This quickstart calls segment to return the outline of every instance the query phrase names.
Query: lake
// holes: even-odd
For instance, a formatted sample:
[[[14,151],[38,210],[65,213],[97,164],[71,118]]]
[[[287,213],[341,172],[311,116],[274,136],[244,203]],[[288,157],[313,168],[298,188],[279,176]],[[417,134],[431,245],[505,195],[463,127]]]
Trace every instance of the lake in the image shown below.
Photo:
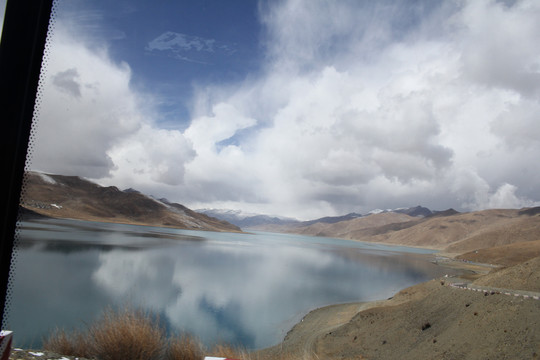
[[[6,312],[7,320],[4,327],[14,331],[15,345],[21,347],[40,347],[43,336],[56,327],[66,328],[83,327],[101,314],[105,307],[127,305],[142,307],[159,315],[171,332],[186,331],[197,335],[207,346],[222,341],[243,345],[251,349],[267,347],[280,342],[290,328],[311,310],[329,304],[386,299],[402,288],[442,275],[446,270],[431,263],[429,250],[390,246],[327,238],[259,232],[249,234],[221,233],[56,219],[20,221],[15,266],[11,281],[11,299]]]

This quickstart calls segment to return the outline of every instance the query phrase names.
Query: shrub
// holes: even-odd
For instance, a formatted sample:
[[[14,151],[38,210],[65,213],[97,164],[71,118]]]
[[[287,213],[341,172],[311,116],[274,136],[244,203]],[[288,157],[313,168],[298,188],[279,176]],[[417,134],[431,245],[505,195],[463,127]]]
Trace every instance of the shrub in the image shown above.
[[[192,336],[184,333],[179,337],[170,338],[165,359],[168,360],[200,360],[204,358],[204,350],[202,345],[199,340]]]
[[[246,349],[225,344],[216,345],[211,350],[206,350],[198,339],[191,335],[185,333],[167,339],[164,328],[159,325],[160,320],[141,310],[135,310],[129,306],[122,310],[116,311],[110,308],[106,310],[98,320],[88,326],[85,332],[76,330],[69,333],[59,329],[55,330],[43,343],[43,349],[67,356],[90,358],[102,360],[155,360],[159,359],[170,360],[202,360],[207,355],[245,360],[250,360],[251,356]],[[282,357],[282,359],[293,359],[290,357]]]
[[[160,327],[158,321],[143,311],[127,308],[122,311],[115,312],[111,309],[107,309],[99,320],[89,326],[86,332],[74,331],[69,335],[63,330],[57,330],[44,340],[43,346],[45,350],[53,351],[60,354],[90,358],[98,358],[102,360],[156,360],[161,358],[167,346],[164,330]]]
[[[44,340],[43,345],[44,349],[60,354],[69,356],[92,357],[91,345],[86,336],[81,332],[77,330],[73,331],[69,334],[62,329],[56,329],[49,337]]]
[[[100,320],[89,328],[89,335],[92,345],[92,351],[95,356],[101,360],[149,360],[158,359],[161,357],[166,345],[165,332],[151,316],[141,310],[136,311],[129,309],[119,312],[115,312],[111,309],[108,309]]]

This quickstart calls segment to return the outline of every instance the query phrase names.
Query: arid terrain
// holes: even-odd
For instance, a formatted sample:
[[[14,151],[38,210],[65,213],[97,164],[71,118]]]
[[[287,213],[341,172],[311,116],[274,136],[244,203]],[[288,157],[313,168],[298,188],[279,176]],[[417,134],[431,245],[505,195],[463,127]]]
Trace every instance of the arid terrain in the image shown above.
[[[393,213],[377,214],[330,225],[320,224],[290,231],[301,233],[313,232],[322,236],[337,236],[357,240],[425,247],[441,250],[437,256],[437,263],[441,266],[463,270],[463,276],[437,279],[402,290],[390,299],[372,302],[334,305],[312,311],[289,332],[282,343],[274,347],[256,352],[252,358],[259,359],[506,359],[540,359],[540,208],[517,210],[488,210],[469,213],[448,212],[431,217],[415,218]]]
[[[235,353],[229,356],[245,360],[296,359],[300,360],[333,359],[411,359],[419,360],[438,359],[536,359],[540,357],[540,256],[509,267],[482,266],[457,260],[442,261],[441,266],[460,266],[466,271],[474,270],[478,272],[473,281],[454,277],[444,277],[413,286],[402,290],[389,299],[370,302],[333,305],[314,310],[308,314],[288,332],[282,343],[273,347],[239,355]],[[13,350],[10,359],[26,360],[43,358],[52,359],[78,359],[73,356],[66,356],[48,352],[21,350]]]
[[[451,278],[437,279],[402,290],[390,299],[367,303],[335,305],[315,310],[310,313],[289,332],[282,343],[274,347],[257,352],[252,358],[259,359],[478,359],[534,359],[540,357],[540,257],[507,268],[498,269],[470,283],[463,283],[461,279]]]
[[[318,222],[305,226],[262,226],[256,228],[263,230],[319,236],[334,237],[353,240],[429,248],[443,251],[448,253],[459,254],[481,249],[539,240],[540,228],[540,208],[528,209],[498,209],[461,213],[451,210],[438,213],[432,216],[415,217],[404,214],[392,212],[371,215],[330,224]]]
[[[79,177],[28,172],[25,176],[25,180],[21,202],[22,210],[22,215],[38,214],[56,218],[67,218],[84,220],[169,227],[198,230],[240,232],[241,229],[229,223],[193,211],[182,205],[170,202],[165,199],[155,199],[131,189],[122,191],[115,187],[103,187]]]
[[[333,223],[314,223],[304,226],[269,226],[266,230],[335,237],[354,240],[430,248],[438,250],[434,257],[440,266],[461,270],[462,275],[442,277],[402,290],[389,299],[366,303],[339,304],[313,310],[288,332],[282,343],[270,348],[251,352],[245,359],[517,359],[540,359],[540,208],[498,209],[462,213],[450,210],[430,216],[418,217],[392,212],[371,215]],[[241,231],[237,227],[192,211],[180,205],[154,199],[134,191],[122,191],[113,187],[104,188],[76,177],[32,173],[28,175],[22,204],[25,210],[48,216],[222,231]],[[14,352],[12,359],[33,358],[26,352]]]

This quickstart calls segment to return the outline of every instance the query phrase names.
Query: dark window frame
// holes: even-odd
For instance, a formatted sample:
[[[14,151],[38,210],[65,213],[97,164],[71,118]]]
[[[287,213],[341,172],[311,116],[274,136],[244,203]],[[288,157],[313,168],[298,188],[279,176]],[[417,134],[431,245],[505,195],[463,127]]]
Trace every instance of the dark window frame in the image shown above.
[[[8,293],[9,278],[23,178],[40,74],[51,13],[53,0],[8,0],[6,6],[0,48],[0,107],[2,116],[0,122],[0,166],[4,185],[0,186],[0,315],[3,323]]]

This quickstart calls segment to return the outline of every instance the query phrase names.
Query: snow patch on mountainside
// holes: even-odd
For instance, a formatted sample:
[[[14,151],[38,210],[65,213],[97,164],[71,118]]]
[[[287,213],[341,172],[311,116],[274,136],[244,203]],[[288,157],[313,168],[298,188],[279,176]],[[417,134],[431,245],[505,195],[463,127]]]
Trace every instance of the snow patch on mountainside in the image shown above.
[[[45,182],[49,184],[54,184],[52,185],[58,184],[52,177],[46,174],[38,172],[35,173]]]

